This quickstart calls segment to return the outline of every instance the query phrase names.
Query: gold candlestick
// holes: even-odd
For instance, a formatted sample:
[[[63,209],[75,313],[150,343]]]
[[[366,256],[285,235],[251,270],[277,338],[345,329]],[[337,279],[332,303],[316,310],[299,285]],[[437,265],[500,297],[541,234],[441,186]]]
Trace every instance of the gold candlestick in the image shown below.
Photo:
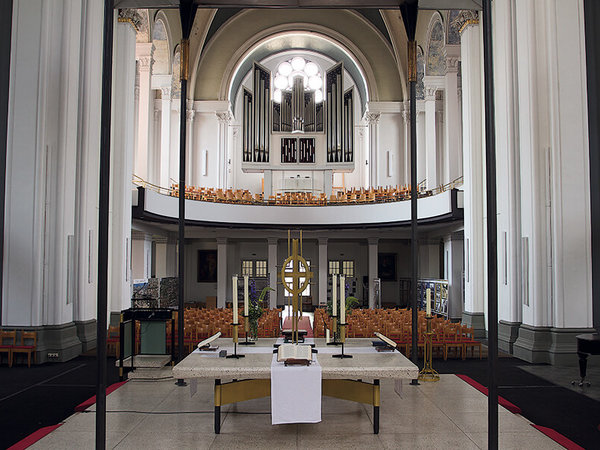
[[[424,350],[424,367],[419,373],[418,379],[422,381],[439,381],[440,377],[437,371],[432,368],[432,349],[433,333],[431,329],[431,321],[432,317],[430,313],[426,318],[427,322],[426,323],[425,343]]]
[[[233,328],[232,332],[232,336],[234,345],[234,354],[230,355],[227,355],[226,358],[233,358],[238,359],[246,356],[244,355],[237,354],[238,334],[238,326],[240,326],[236,323],[232,323]]]

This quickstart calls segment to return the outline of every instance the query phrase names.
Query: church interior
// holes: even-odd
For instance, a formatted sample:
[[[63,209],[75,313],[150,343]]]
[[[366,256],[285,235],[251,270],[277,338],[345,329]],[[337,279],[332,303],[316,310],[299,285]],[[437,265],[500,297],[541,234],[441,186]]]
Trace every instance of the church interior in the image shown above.
[[[600,440],[600,213],[598,86],[600,44],[593,28],[600,9],[592,0],[376,0],[295,1],[109,0],[6,0],[0,7],[0,224],[3,230],[0,317],[0,401],[0,446],[8,448],[527,448],[595,448]]]

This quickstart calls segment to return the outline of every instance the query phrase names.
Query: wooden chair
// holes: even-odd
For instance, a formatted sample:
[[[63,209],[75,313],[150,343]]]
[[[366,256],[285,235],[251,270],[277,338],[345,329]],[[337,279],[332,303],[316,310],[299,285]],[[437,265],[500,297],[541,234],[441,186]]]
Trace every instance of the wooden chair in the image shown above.
[[[31,364],[31,356],[33,353],[33,360],[35,364],[35,355],[37,343],[37,333],[34,331],[21,331],[21,341],[20,345],[12,347],[13,358],[15,354],[22,353],[27,354],[27,362],[29,368]]]
[[[474,349],[477,347],[479,351],[479,358],[482,359],[482,343],[474,339],[473,334],[473,329],[463,326],[462,330],[463,336],[463,342],[464,348],[463,359],[465,359],[467,354],[467,349],[471,348],[471,354],[474,358]]]
[[[8,367],[12,367],[13,357],[13,349],[16,343],[16,330],[10,331],[0,330],[0,354],[5,353],[7,354]]]

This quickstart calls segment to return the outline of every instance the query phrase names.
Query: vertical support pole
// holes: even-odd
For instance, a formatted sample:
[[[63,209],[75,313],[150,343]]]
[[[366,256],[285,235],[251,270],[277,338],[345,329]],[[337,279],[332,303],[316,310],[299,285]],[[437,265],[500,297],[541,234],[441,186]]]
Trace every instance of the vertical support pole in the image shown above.
[[[3,236],[0,240],[0,326],[2,323],[2,295],[4,258],[3,260],[5,209],[6,158],[7,150],[8,114],[9,85],[10,75],[10,64],[13,0],[8,0],[1,3],[0,8],[0,68],[0,110],[0,236]]]
[[[373,409],[373,430],[374,434],[379,434],[379,426],[380,404],[380,380],[375,378],[374,383],[373,390],[374,395],[373,404],[374,404]]]
[[[180,125],[179,180],[179,200],[178,235],[179,248],[178,259],[178,361],[182,360],[184,356],[184,304],[185,240],[185,195],[186,173],[186,145],[187,123],[186,117],[187,105],[187,84],[189,69],[189,37],[195,16],[196,8],[191,0],[182,0],[179,7],[182,30],[181,53],[181,74],[180,72],[181,86]],[[176,383],[179,387],[187,385],[182,379],[178,379]]]
[[[119,381],[123,381],[124,371],[123,365],[124,353],[124,329],[123,314],[120,315],[119,334],[119,356],[118,354],[119,360]]]
[[[498,402],[497,379],[496,375],[498,364],[498,317],[497,242],[496,170],[495,131],[495,114],[493,68],[492,25],[492,9],[491,0],[483,0],[483,23],[485,114],[486,170],[487,218],[487,258],[488,280],[488,387],[489,391],[488,402],[488,449],[493,450],[498,449]]]
[[[411,288],[412,332],[411,359],[413,363],[417,364],[418,351],[417,344],[418,334],[417,293],[418,261],[417,198],[418,200],[417,160],[416,107],[417,58],[417,47],[415,38],[418,13],[418,0],[407,0],[400,8],[408,40],[407,44],[408,56],[408,76],[410,96],[410,114],[411,184],[411,257],[412,261]],[[418,385],[418,379],[413,379],[410,384]]]
[[[109,224],[109,190],[111,139],[111,111],[113,48],[114,8],[113,0],[105,0],[104,5],[103,48],[102,63],[102,87],[100,151],[99,192],[98,262],[97,315],[97,371],[96,394],[96,449],[103,450],[106,445],[106,403],[107,363],[106,356],[107,334],[107,307]]]
[[[416,115],[416,40],[408,41],[409,69],[410,109],[410,123],[411,173],[411,257],[412,261],[411,286],[412,331],[411,354],[411,359],[414,364],[417,364],[418,358],[418,349],[417,345],[418,335],[417,287],[418,277],[418,236],[417,211],[418,191],[417,168]],[[411,384],[418,384],[418,380],[413,380]]]
[[[215,379],[214,405],[214,430],[215,434],[220,434],[220,428],[221,420],[220,416],[221,404],[221,379]]]

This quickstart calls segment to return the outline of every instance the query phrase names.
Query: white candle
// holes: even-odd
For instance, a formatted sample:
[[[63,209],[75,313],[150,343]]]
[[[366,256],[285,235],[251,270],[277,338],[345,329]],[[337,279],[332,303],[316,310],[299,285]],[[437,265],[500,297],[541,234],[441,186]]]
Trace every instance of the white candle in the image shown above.
[[[249,306],[249,300],[248,285],[249,277],[248,275],[244,275],[244,316],[248,318],[249,312],[248,310]]]
[[[431,292],[430,288],[427,288],[426,291],[426,312],[427,316],[431,316]]]
[[[332,315],[335,316],[337,315],[337,277],[334,273],[332,283]]]
[[[345,318],[346,313],[345,300],[345,278],[342,274],[340,277],[340,287],[339,291],[340,299],[340,321],[343,325],[344,324],[346,323]]]
[[[237,275],[232,277],[233,295],[233,324],[238,324],[238,279]]]
[[[330,330],[328,329],[325,330],[326,334],[326,343],[329,343],[330,341]]]

